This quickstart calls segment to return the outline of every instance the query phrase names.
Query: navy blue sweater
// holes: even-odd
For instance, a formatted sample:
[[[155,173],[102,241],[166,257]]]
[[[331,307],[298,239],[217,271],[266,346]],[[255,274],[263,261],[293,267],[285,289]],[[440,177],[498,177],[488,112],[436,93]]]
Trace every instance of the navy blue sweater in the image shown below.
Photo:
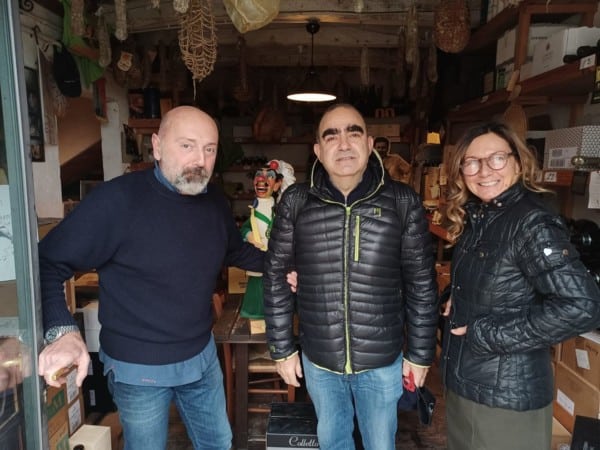
[[[216,281],[222,267],[230,265],[253,271],[262,271],[264,253],[242,240],[225,197],[215,186],[209,185],[207,193],[187,197],[171,191],[157,180],[152,170],[130,173],[99,185],[56,227],[39,243],[39,254],[44,330],[56,325],[73,324],[74,320],[66,307],[63,285],[75,272],[96,269],[99,275],[99,319],[102,326],[100,341],[102,349],[114,359],[141,364],[167,364],[184,360],[200,352],[209,341],[212,325],[211,300]]]

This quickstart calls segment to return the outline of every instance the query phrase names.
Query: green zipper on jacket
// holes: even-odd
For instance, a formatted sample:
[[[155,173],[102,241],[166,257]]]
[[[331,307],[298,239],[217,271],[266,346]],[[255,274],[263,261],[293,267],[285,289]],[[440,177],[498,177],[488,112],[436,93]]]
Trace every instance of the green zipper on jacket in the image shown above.
[[[344,238],[344,268],[343,272],[344,284],[344,295],[343,299],[344,305],[344,319],[346,354],[347,354],[345,368],[345,373],[352,373],[351,353],[350,344],[349,303],[349,281],[348,272],[349,268],[348,261],[348,253],[347,248],[350,237],[349,238],[350,228],[350,222],[352,207],[350,206],[345,206]]]
[[[360,216],[356,216],[354,230],[354,262],[358,262],[359,261],[360,251],[360,245],[359,247],[360,239]]]
[[[382,170],[381,177],[378,184],[372,192],[366,196],[353,202],[350,206],[342,203],[325,198],[320,195],[316,196],[326,203],[340,205],[345,209],[344,235],[343,252],[343,274],[344,290],[343,294],[344,310],[344,326],[346,354],[346,361],[344,369],[345,373],[349,374],[353,373],[352,368],[352,362],[350,344],[349,298],[349,276],[348,278],[349,264],[348,245],[350,238],[350,220],[353,207],[359,203],[373,197],[379,190],[384,182],[384,170]],[[354,261],[358,261],[360,254],[360,216],[356,216],[354,242],[355,246],[353,255]],[[310,184],[311,189],[315,189],[314,178],[315,163],[311,169]],[[383,163],[380,157],[376,156],[383,169]],[[381,211],[379,209],[376,214],[381,215]]]

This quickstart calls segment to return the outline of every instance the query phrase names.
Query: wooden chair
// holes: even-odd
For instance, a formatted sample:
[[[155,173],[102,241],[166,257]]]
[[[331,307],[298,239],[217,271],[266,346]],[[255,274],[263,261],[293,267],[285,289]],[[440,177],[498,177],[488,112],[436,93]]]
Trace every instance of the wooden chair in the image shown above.
[[[251,344],[249,350],[248,374],[253,378],[248,380],[248,395],[280,395],[280,401],[295,402],[295,386],[286,385],[278,374],[276,369],[275,362],[271,359],[266,344]],[[235,407],[234,380],[235,368],[232,345],[228,343],[223,343],[223,368],[224,372],[227,410],[229,419],[233,424]],[[219,318],[223,312],[225,297],[223,292],[213,293],[213,307],[215,318]],[[248,412],[257,412],[266,413],[270,412],[270,408],[254,404],[248,400]]]
[[[230,423],[233,423],[234,415],[234,379],[232,349],[231,343],[222,343],[222,358],[225,381],[226,403],[227,412]],[[216,320],[221,317],[224,308],[225,294],[222,292],[214,292],[212,299],[212,303],[215,321]]]

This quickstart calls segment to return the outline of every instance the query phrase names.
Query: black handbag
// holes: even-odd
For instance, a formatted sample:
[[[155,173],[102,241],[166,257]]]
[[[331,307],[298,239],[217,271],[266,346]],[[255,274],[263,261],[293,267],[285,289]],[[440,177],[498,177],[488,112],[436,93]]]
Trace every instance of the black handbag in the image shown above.
[[[417,410],[419,419],[421,424],[426,425],[430,425],[432,422],[433,413],[436,402],[435,396],[431,392],[429,389],[424,386],[416,388],[417,396]]]
[[[424,425],[430,425],[432,422],[433,413],[436,402],[435,397],[426,386],[418,387],[404,383],[405,388],[401,397],[398,403],[398,411],[414,411],[416,409],[420,423]]]

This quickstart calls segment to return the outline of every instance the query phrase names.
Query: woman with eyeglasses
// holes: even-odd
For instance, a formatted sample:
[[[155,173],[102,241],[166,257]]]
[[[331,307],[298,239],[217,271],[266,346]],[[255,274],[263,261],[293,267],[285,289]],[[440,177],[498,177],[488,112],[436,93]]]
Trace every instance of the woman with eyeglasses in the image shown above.
[[[600,326],[600,292],[569,240],[569,233],[562,220],[544,206],[539,197],[546,190],[541,185],[535,156],[512,130],[502,123],[488,123],[468,129],[457,145],[457,150],[448,163],[447,217],[451,223],[449,230],[454,239],[449,299],[443,314],[447,317],[442,363],[442,376],[446,389],[446,408],[449,450],[547,450],[551,446],[553,382],[550,349],[552,345]]]

